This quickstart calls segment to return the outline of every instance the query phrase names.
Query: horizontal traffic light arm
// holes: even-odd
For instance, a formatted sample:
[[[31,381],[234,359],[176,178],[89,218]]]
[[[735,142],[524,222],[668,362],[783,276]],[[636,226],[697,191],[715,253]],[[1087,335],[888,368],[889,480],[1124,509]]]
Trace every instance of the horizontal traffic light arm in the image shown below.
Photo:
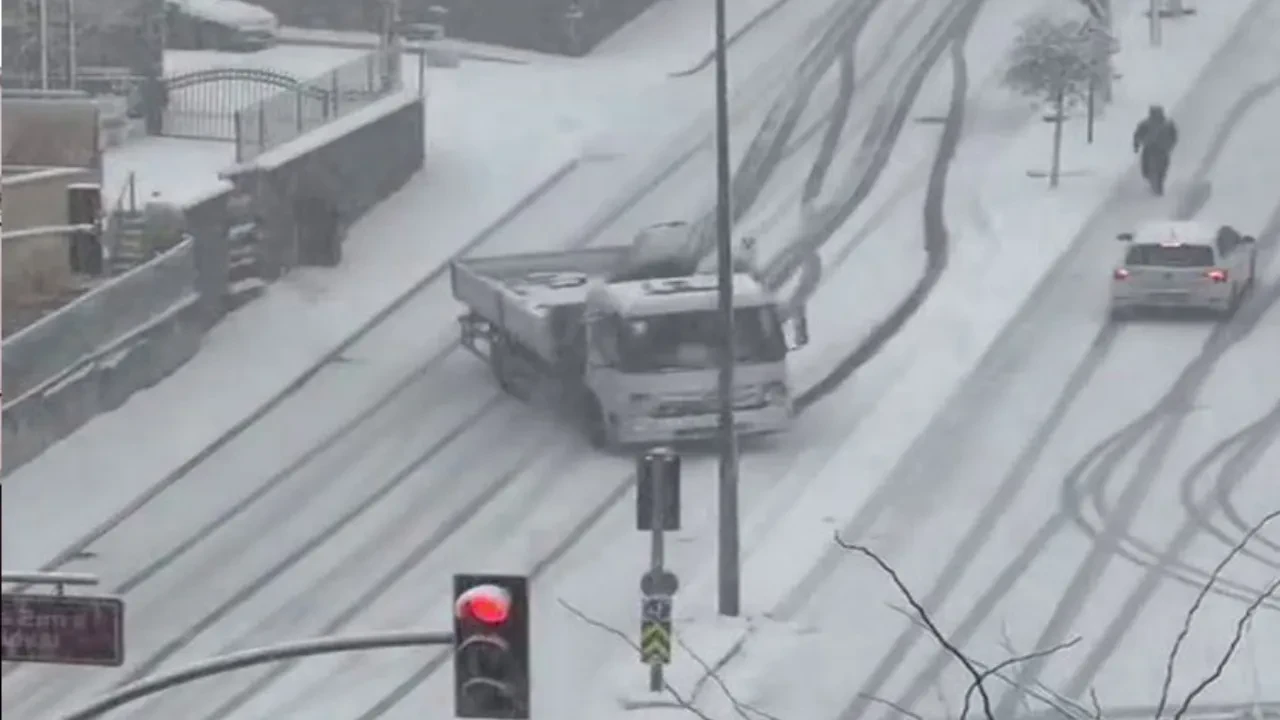
[[[98,717],[121,706],[179,685],[211,676],[252,666],[316,655],[411,646],[452,645],[454,640],[452,632],[393,632],[341,637],[323,638],[262,647],[210,659],[172,672],[141,680],[120,689],[65,717],[61,720],[87,720]]]

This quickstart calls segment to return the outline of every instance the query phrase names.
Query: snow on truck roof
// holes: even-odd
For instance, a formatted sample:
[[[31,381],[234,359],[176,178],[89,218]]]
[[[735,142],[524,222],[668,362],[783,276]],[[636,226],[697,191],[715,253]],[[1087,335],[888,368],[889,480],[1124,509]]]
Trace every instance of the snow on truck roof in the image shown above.
[[[679,278],[604,283],[578,272],[532,272],[519,277],[509,278],[501,285],[519,298],[530,312],[541,314],[556,307],[581,304],[593,293],[623,316],[635,316],[709,309],[717,307],[717,277],[711,273]],[[737,274],[734,283],[735,306],[744,307],[767,305],[773,303],[770,294],[748,274]]]
[[[719,286],[717,276],[709,273],[701,273],[687,277],[651,280],[641,280],[612,284],[602,287],[620,314],[624,316],[634,316],[710,309],[717,307]],[[772,297],[760,284],[749,275],[740,273],[734,276],[734,307],[760,306],[772,304]]]

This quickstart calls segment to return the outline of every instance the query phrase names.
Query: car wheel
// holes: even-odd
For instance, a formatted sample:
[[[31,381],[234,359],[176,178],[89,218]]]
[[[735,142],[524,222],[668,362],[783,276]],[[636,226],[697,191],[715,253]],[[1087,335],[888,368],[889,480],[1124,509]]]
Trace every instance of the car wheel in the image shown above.
[[[1242,303],[1244,292],[1239,286],[1234,286],[1227,307],[1224,312],[1224,316],[1228,318],[1234,316]]]

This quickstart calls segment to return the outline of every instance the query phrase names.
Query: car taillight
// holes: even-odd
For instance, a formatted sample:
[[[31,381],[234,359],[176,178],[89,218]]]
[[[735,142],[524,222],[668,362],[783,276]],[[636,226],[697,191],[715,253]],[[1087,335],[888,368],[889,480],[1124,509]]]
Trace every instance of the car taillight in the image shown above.
[[[1205,273],[1206,277],[1215,283],[1223,283],[1228,281],[1228,274],[1226,270],[1220,269],[1212,269]]]
[[[1113,273],[1113,278],[1116,280],[1127,280],[1130,276],[1130,272],[1125,268],[1116,268]]]

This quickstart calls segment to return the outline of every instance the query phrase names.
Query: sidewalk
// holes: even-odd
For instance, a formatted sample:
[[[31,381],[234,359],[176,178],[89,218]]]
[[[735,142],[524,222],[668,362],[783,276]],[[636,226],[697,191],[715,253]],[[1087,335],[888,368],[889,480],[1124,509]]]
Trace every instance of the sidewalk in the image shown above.
[[[428,70],[428,154],[425,170],[351,229],[343,265],[335,269],[300,269],[273,285],[263,297],[226,318],[207,336],[198,355],[159,385],[134,395],[123,407],[97,418],[4,480],[3,497],[9,508],[3,527],[5,567],[37,568],[222,437],[340,346],[353,332],[476,237],[505,212],[530,200],[530,195],[571,177],[581,162],[608,162],[590,176],[605,178],[578,198],[579,217],[565,217],[563,227],[530,227],[528,232],[550,247],[604,209],[601,205],[630,184],[711,102],[700,83],[669,79],[664,69],[704,52],[701,42],[691,48],[672,48],[663,34],[664,55],[547,64],[465,63],[457,69]],[[791,35],[745,37],[741,52],[733,55],[735,85],[748,83],[755,67],[769,58],[761,54]],[[666,0],[652,12],[678,11],[691,24],[698,0]],[[166,441],[138,448],[138,428],[156,428]],[[626,28],[614,39],[636,49],[646,41]],[[817,2],[798,16],[812,18],[827,7]],[[452,323],[453,307],[442,307],[440,323]],[[415,84],[417,63],[406,63]],[[703,20],[710,26],[709,8],[703,8]],[[582,193],[580,182],[565,190]]]

